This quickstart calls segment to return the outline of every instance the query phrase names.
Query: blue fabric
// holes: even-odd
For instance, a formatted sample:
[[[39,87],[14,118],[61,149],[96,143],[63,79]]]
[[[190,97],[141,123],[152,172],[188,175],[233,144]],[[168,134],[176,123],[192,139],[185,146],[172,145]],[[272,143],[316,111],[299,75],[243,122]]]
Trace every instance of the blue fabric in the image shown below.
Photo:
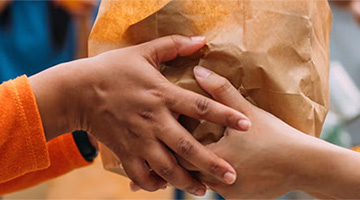
[[[176,188],[174,190],[174,200],[184,200],[185,198],[185,192]]]
[[[66,42],[63,49],[55,49],[52,45],[48,19],[48,5],[51,1],[13,1],[11,6],[11,24],[10,29],[5,29],[0,27],[0,82],[11,79],[23,74],[30,76],[56,64],[74,59],[75,49],[75,40],[74,26],[71,22],[67,35]]]

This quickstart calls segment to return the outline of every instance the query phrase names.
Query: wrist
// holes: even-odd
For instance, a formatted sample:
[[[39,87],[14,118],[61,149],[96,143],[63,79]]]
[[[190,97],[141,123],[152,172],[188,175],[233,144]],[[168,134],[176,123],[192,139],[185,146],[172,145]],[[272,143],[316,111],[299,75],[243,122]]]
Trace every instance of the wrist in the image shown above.
[[[312,141],[314,138],[303,133],[295,129],[296,128],[289,127],[288,131],[285,131],[284,140],[287,144],[282,153],[281,153],[285,164],[284,172],[287,173],[287,178],[286,183],[288,186],[288,191],[292,191],[299,190],[305,191],[305,187],[307,190],[308,183],[313,178],[308,176],[312,174],[313,166],[312,157],[314,153],[314,149],[316,146],[316,141]]]
[[[322,170],[321,166],[327,165],[326,152],[327,151],[323,149],[323,145],[319,139],[301,133],[301,139],[299,139],[294,147],[297,153],[295,158],[296,162],[294,168],[295,166],[295,174],[293,182],[294,182],[294,190],[301,190],[306,192],[313,191],[321,185],[322,174]]]
[[[351,185],[356,185],[355,183],[347,185],[349,187],[344,187],[351,178],[348,176],[355,176],[358,166],[359,165],[355,165],[352,170],[351,167],[356,160],[352,156],[353,152],[326,142],[322,140],[309,136],[305,136],[308,137],[305,143],[301,145],[303,150],[299,158],[299,173],[297,177],[298,186],[296,189],[302,190],[308,193],[317,194],[325,194],[330,197],[335,198],[344,198],[347,196],[337,196],[344,193],[350,194],[351,190],[347,193],[345,188],[351,189]],[[343,190],[339,193],[336,193],[339,189]],[[359,176],[355,181],[360,179]]]
[[[71,66],[74,63],[64,63],[48,69],[30,77],[29,80],[31,86],[35,97],[42,122],[45,134],[47,141],[48,141],[60,135],[65,133],[70,132],[76,128],[73,122],[75,121],[74,110],[72,110],[71,105],[75,103],[71,99],[74,93],[71,89],[72,82],[69,78],[73,74]]]

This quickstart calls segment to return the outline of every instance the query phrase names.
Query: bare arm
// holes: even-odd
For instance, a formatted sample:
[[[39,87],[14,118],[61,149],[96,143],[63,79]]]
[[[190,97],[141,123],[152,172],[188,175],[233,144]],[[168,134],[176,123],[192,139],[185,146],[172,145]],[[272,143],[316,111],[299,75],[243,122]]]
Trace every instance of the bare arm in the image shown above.
[[[210,149],[233,165],[237,172],[238,177],[235,183],[229,186],[221,183],[212,178],[206,173],[202,172],[199,176],[206,184],[227,198],[274,198],[293,190],[302,190],[306,192],[322,194],[335,198],[351,198],[356,199],[360,198],[360,154],[356,152],[339,147],[302,133],[286,124],[274,116],[248,103],[227,80],[213,73],[202,68],[196,67],[195,73],[198,83],[218,101],[236,109],[247,115],[254,125],[245,133],[229,128],[225,131],[224,136],[218,143],[209,145]]]
[[[308,147],[313,151],[308,153],[308,160],[312,162],[308,166],[305,164],[304,169],[299,178],[299,188],[310,193],[318,193],[327,195],[334,198],[360,198],[360,172],[359,168],[360,164],[360,154],[354,151],[339,147],[312,137],[314,143]]]
[[[249,123],[241,123],[248,120],[244,115],[237,111],[205,97],[178,87],[168,81],[158,70],[161,62],[166,62],[178,56],[187,56],[199,50],[205,43],[205,38],[201,37],[190,38],[179,36],[169,36],[136,46],[110,51],[94,57],[75,61],[51,68],[33,76],[29,79],[35,95],[39,109],[47,140],[54,138],[60,134],[76,130],[85,130],[107,146],[119,157],[129,178],[146,190],[153,191],[161,188],[168,182],[195,195],[202,195],[205,191],[205,186],[194,178],[176,162],[169,148],[185,159],[201,169],[210,173],[219,180],[225,183],[230,184],[234,182],[236,175],[235,170],[225,161],[203,146],[190,135],[175,119],[173,113],[183,114],[191,117],[203,119],[240,130],[247,130]]]

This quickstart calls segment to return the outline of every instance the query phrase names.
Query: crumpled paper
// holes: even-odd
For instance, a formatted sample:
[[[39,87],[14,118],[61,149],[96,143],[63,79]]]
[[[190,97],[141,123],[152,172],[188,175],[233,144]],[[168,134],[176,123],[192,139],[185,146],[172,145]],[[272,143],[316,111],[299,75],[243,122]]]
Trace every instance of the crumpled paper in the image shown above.
[[[164,36],[175,34],[190,36],[207,36],[207,46],[193,56],[178,58],[162,65],[161,71],[170,81],[179,86],[199,93],[208,96],[196,83],[192,71],[194,66],[201,65],[229,79],[234,86],[253,104],[273,114],[290,125],[305,133],[319,137],[329,106],[329,90],[328,77],[329,55],[329,42],[332,16],[327,0],[321,0],[206,0],[118,0],[114,1],[102,1],[98,15],[89,39],[89,55],[93,56],[109,50],[142,43]],[[182,116],[179,121],[204,145],[221,139],[224,128],[206,121],[200,121]],[[120,160],[108,149],[102,144],[101,149],[104,168],[121,174],[125,174],[121,167]]]

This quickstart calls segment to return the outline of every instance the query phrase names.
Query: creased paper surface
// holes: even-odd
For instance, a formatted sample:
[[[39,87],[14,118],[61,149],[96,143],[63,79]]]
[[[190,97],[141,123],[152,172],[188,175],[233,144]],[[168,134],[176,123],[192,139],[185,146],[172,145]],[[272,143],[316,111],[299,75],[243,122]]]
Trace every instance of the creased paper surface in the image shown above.
[[[310,135],[319,136],[329,105],[328,71],[329,59],[329,41],[331,25],[331,14],[329,6],[326,0],[180,0],[118,0],[116,1],[103,1],[89,40],[89,55],[93,56],[108,50],[124,47],[141,43],[164,36],[175,34],[190,36],[206,36],[208,42],[206,47],[199,53],[188,57],[178,58],[162,66],[162,73],[172,82],[182,87],[202,94],[207,95],[195,82],[192,71],[194,66],[200,65],[210,69],[223,76],[227,77],[236,88],[253,104],[273,114],[290,125]],[[181,117],[182,124],[204,145],[218,140],[222,135],[223,127],[204,121],[200,122],[186,117]],[[101,149],[105,168],[119,173],[123,173],[119,167],[120,161],[103,145]]]

